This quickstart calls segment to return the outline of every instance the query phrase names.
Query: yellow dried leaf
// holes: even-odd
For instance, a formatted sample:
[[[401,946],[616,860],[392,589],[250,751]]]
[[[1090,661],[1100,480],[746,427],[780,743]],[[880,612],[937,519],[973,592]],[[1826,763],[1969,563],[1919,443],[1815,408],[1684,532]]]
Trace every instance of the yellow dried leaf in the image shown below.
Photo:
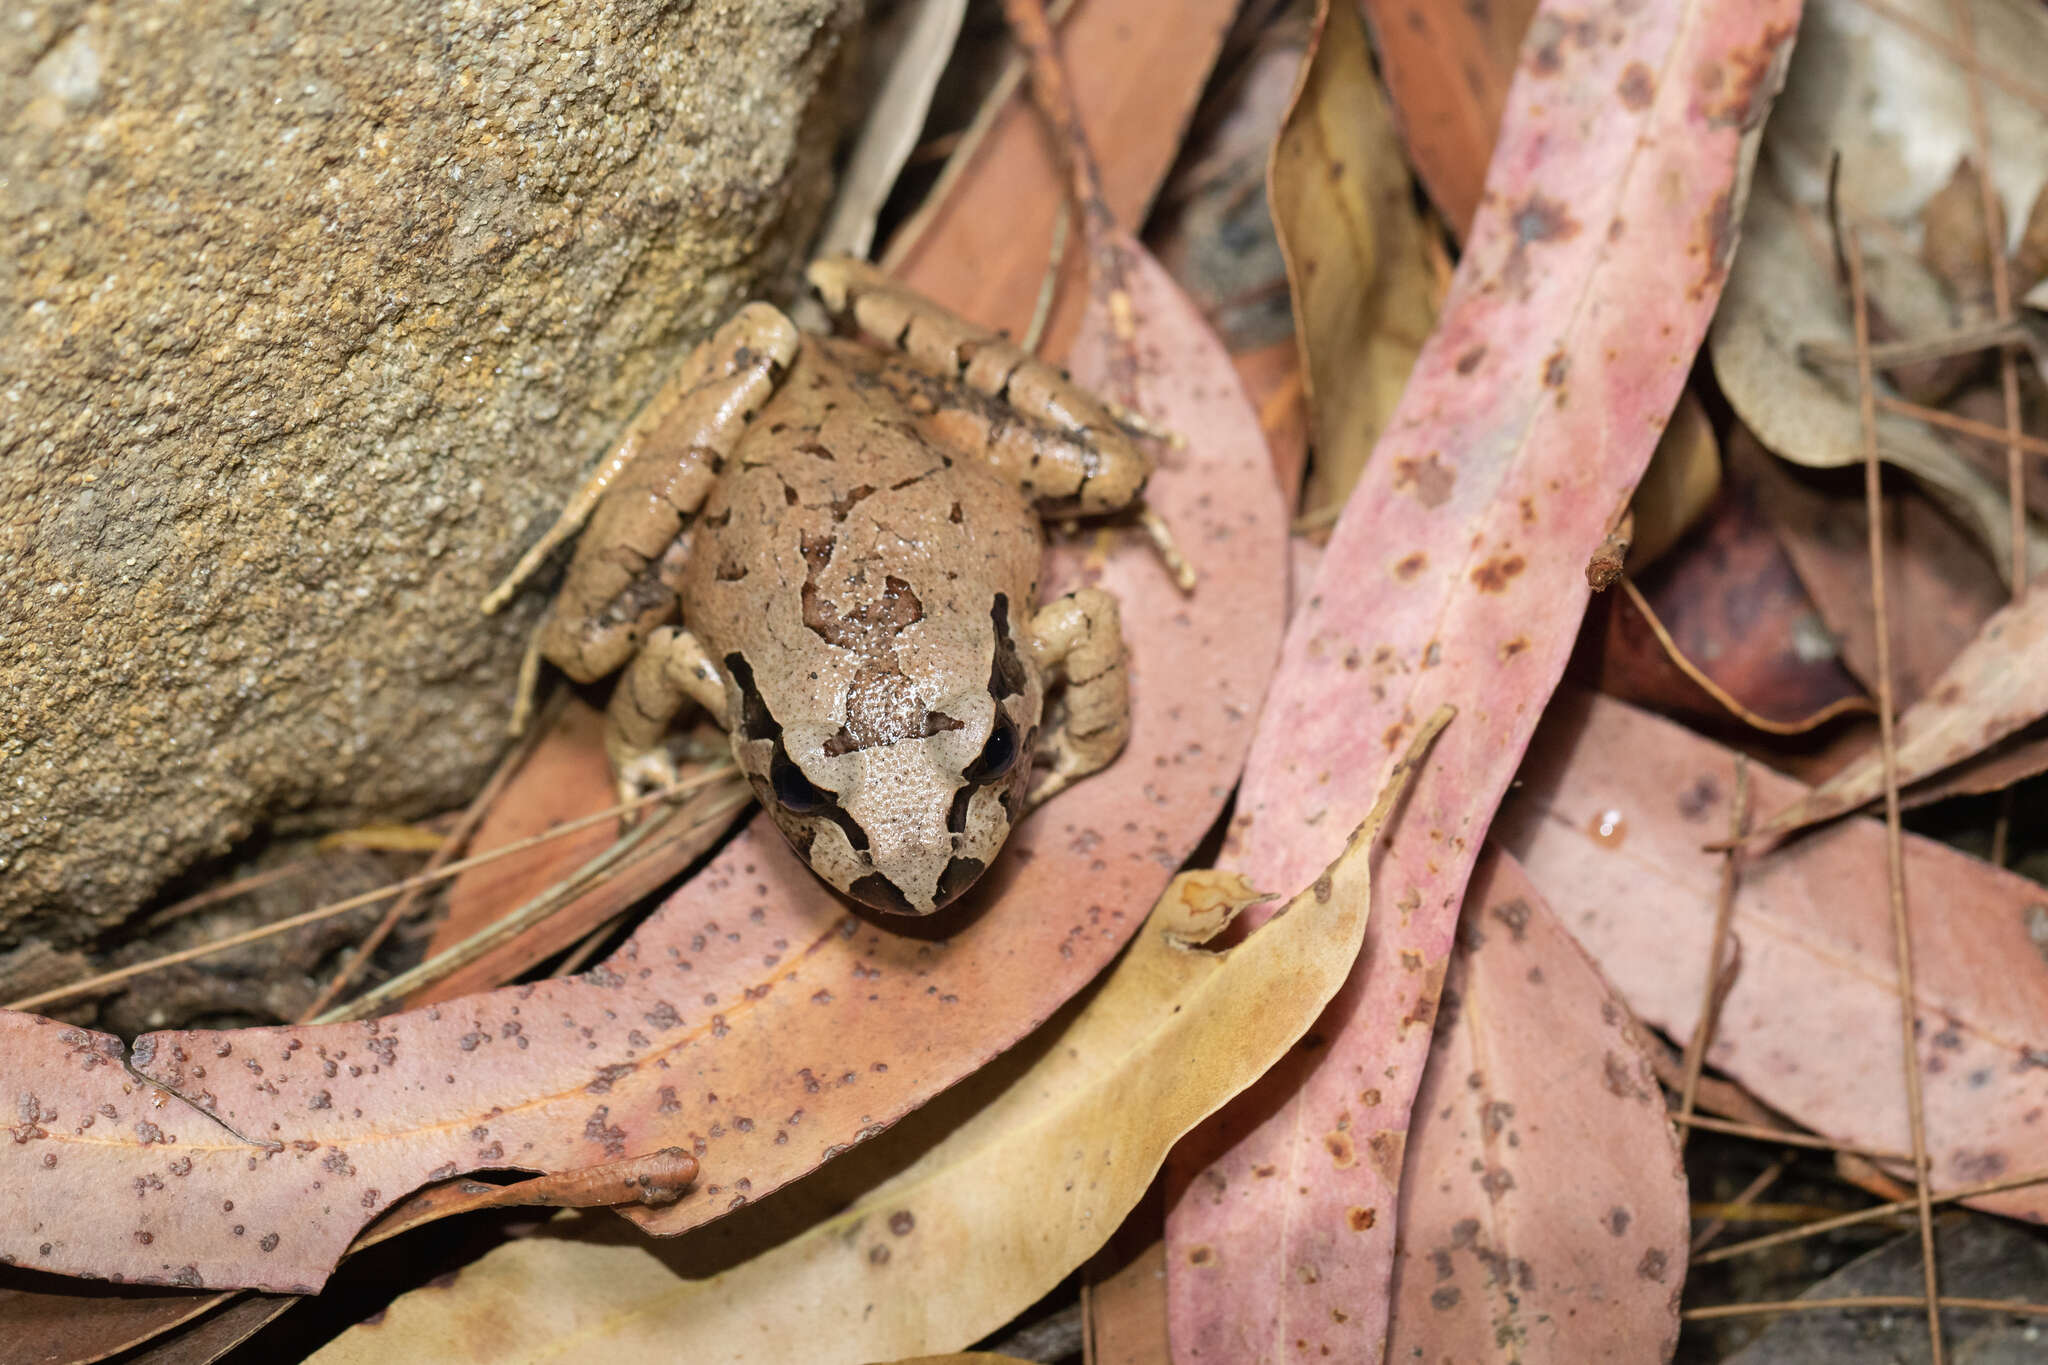
[[[382,1365],[392,1359],[501,1362],[599,1358],[612,1365],[675,1360],[826,1363],[892,1359],[967,1346],[1038,1299],[1107,1239],[1146,1189],[1174,1141],[1269,1069],[1310,1026],[1348,974],[1363,939],[1375,838],[1428,743],[1449,719],[1448,708],[1426,723],[1371,812],[1324,876],[1242,944],[1218,953],[1188,950],[1186,937],[1246,894],[1208,873],[1187,874],[1168,888],[1130,949],[1088,999],[1018,1049],[982,1075],[820,1173],[827,1190],[798,1187],[674,1242],[647,1242],[620,1220],[575,1213],[483,1257],[450,1284],[401,1296],[378,1321],[353,1328],[312,1358],[319,1365]],[[797,1232],[789,1224],[804,1195],[844,1209]],[[846,1188],[849,1171],[879,1177],[860,1190]]]
[[[1315,452],[1303,501],[1311,511],[1342,505],[1366,462],[1435,322],[1435,279],[1399,138],[1374,72],[1361,21],[1353,5],[1326,4],[1295,98],[1274,147],[1268,176],[1271,211],[1287,262],[1310,409]]]

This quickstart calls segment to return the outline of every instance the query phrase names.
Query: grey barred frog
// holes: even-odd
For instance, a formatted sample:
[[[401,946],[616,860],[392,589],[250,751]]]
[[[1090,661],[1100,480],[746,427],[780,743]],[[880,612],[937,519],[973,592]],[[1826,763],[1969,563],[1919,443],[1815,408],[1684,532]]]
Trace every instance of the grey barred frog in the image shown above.
[[[667,736],[681,708],[695,701],[728,731],[735,760],[790,843],[827,883],[875,910],[927,915],[957,898],[991,864],[1022,811],[1114,759],[1129,733],[1127,675],[1117,602],[1105,591],[1085,587],[1038,606],[1044,517],[1106,513],[1134,505],[1151,470],[1139,422],[1006,341],[964,322],[855,260],[815,262],[808,275],[827,307],[871,340],[806,335],[768,304],[749,304],[694,351],[639,414],[549,532],[484,604],[496,611],[551,550],[588,522],[534,651],[583,683],[623,670],[608,709],[605,746],[623,797],[674,781]],[[530,652],[523,700],[538,662]]]

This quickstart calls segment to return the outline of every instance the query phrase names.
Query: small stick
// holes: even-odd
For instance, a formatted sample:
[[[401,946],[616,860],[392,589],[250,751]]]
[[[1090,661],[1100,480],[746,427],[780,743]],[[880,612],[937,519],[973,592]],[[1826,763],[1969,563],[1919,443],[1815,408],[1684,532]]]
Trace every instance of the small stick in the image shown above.
[[[667,800],[724,778],[733,770],[730,764],[722,764],[696,776],[489,852],[455,861],[432,873],[422,873],[346,899],[218,940],[110,971],[11,1002],[0,1008],[21,1011],[84,994],[170,966],[207,956],[329,918],[504,858],[659,801]]]
[[[1071,226],[1072,212],[1071,201],[1063,196],[1057,210],[1046,268],[1034,306],[1033,314],[1021,344],[1023,350],[1036,354],[1042,341],[1058,292],[1057,286],[1064,263]]]
[[[1918,1296],[1873,1295],[1848,1297],[1783,1300],[1684,1309],[1680,1316],[1687,1321],[1715,1320],[1791,1311],[1826,1311],[1920,1307],[1924,1300]],[[2048,1316],[2048,1306],[2021,1301],[1939,1295],[1934,1301],[1940,1308],[2005,1313],[2021,1316]]]
[[[1737,754],[1734,766],[1734,795],[1730,816],[1731,847],[1723,852],[1716,912],[1698,1018],[1683,1053],[1683,1077],[1678,1118],[1682,1146],[1694,1111],[1706,1050],[1711,1042],[1721,1007],[1734,981],[1734,963],[1724,964],[1731,932],[1733,910],[1739,883],[1741,844],[1747,838],[1750,816],[1748,756]]]
[[[386,1006],[474,961],[547,918],[598,879],[631,861],[639,847],[685,814],[680,810],[671,810],[644,821],[571,874],[502,918],[343,1006],[331,1010],[311,1022],[328,1023],[367,1018]],[[752,799],[750,790],[742,789],[710,801],[689,824],[692,830],[722,819]]]
[[[1875,405],[1881,410],[1912,418],[1974,438],[2011,447],[2039,456],[2048,456],[2048,441],[2022,432],[2012,431],[1885,394],[1876,394]]]
[[[1873,343],[1870,350],[1874,367],[1885,369],[1958,356],[2008,345],[2027,344],[2027,334],[2016,322],[1993,320],[1918,339]],[[1857,357],[1853,343],[1819,340],[1801,342],[1797,350],[1802,363],[1827,363],[1853,365]]]
[[[1850,1153],[1878,1160],[1901,1162],[1909,1160],[1907,1154],[1841,1142],[1823,1136],[1711,1117],[1698,1113],[1673,1115],[1671,1121],[1682,1126],[1787,1146],[1841,1153]]]
[[[2003,216],[1990,173],[1990,140],[1970,0],[1949,0],[1957,48],[1967,56],[1964,65],[1983,219],[1996,318],[2001,322],[2014,323],[2012,292],[2004,243],[1999,226]],[[2020,401],[2016,361],[2011,345],[1999,347],[2005,425],[2002,435],[2006,451],[2012,546],[2012,599],[2017,604],[2025,599],[2030,572],[2026,531],[2025,470],[2017,437],[2020,431]]]
[[[1914,1184],[1917,1198],[1924,1274],[1924,1295],[1933,1365],[1941,1365],[1945,1357],[1938,1305],[1938,1273],[1929,1188],[1925,1118],[1917,1044],[1914,969],[1907,908],[1894,717],[1882,518],[1881,470],[1877,451],[1873,369],[1869,356],[1869,315],[1861,242],[1854,228],[1842,235],[1847,259],[1858,361],[1858,388],[1864,451],[1865,482],[1875,630],[1876,675],[1885,804],[1889,899],[1897,962],[1903,1073],[1910,1123]]]
[[[1799,1227],[1761,1236],[1706,1252],[1696,1259],[1696,1264],[1705,1264],[1733,1258],[1808,1237],[1917,1210],[1918,1198],[1879,1204],[1859,1211],[1824,1219]],[[1982,1197],[2048,1181],[2048,1170],[2036,1170],[2025,1174],[1982,1182],[1933,1195],[1929,1202],[1939,1205]],[[1924,1295],[1910,1301],[1916,1305],[1924,1303]]]

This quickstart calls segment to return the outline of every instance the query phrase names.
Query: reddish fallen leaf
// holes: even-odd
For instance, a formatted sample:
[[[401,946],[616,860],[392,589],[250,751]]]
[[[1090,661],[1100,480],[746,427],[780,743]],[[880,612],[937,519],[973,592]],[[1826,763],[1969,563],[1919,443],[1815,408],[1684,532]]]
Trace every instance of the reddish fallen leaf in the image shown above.
[[[1596,695],[1560,693],[1495,830],[1638,1016],[1682,1039],[1695,1027],[1717,901],[1721,856],[1701,847],[1729,834],[1734,754],[1671,723]],[[1834,1139],[1896,1153],[1910,1146],[1900,1071],[1900,1028],[1882,825],[1849,820],[1745,862],[1733,910],[1741,967],[1722,1008],[1708,1062],[1775,1109]],[[2048,924],[2041,886],[1926,838],[1906,836],[1905,872],[1912,927],[1928,1147],[1937,1191],[2048,1165],[2048,1055],[2048,969],[2036,937]],[[2048,1186],[1991,1196],[1982,1206],[2033,1219],[2048,1217]],[[1768,809],[1798,794],[1798,784],[1753,764],[1749,774],[1754,803]]]
[[[407,996],[405,1004],[416,1007],[483,991],[512,980],[576,942],[678,876],[721,837],[737,817],[694,821],[685,805],[673,829],[665,829],[585,892],[515,937]],[[606,809],[617,799],[602,747],[603,713],[572,696],[479,828],[471,849],[479,855]],[[618,824],[603,822],[461,874],[450,887],[447,911],[426,952],[430,958],[492,925],[566,879],[617,841]],[[707,790],[688,800],[710,804],[722,794]]]
[[[1491,155],[1524,38],[1537,7],[1535,0],[1499,0],[1485,4],[1447,4],[1421,0],[1360,0],[1371,29],[1410,159],[1434,203],[1460,239],[1466,235],[1478,209]],[[1553,19],[1554,36],[1548,49],[1561,62],[1564,27]]]
[[[1686,1173],[1640,1028],[1511,857],[1490,844],[1473,874],[1405,1156],[1388,1359],[1426,1361],[1499,1359],[1504,1340],[1522,1365],[1668,1360],[1676,1344],[1689,1226]],[[1349,1132],[1334,1131],[1323,1136],[1333,1164],[1356,1158]]]
[[[126,1072],[119,1040],[27,1015],[0,1012],[0,1037],[16,1099],[13,1141],[0,1143],[0,1253],[34,1268],[193,1285],[316,1288],[359,1226],[422,1182],[485,1167],[562,1171],[677,1144],[699,1157],[705,1175],[680,1202],[637,1219],[657,1232],[676,1233],[768,1192],[882,1128],[1035,1028],[1109,961],[1213,819],[1234,782],[1278,641],[1284,586],[1284,519],[1261,437],[1226,356],[1149,257],[1133,266],[1143,405],[1190,438],[1187,450],[1168,453],[1148,492],[1202,576],[1199,591],[1183,597],[1140,538],[1121,536],[1104,557],[1093,534],[1052,554],[1054,584],[1092,572],[1125,603],[1135,699],[1132,738],[1122,758],[1027,821],[981,887],[938,924],[857,918],[757,820],[606,963],[584,976],[512,988],[361,1024],[144,1035]]]
[[[1994,614],[1937,680],[1927,696],[1901,714],[1895,727],[1897,779],[1902,786],[1942,772],[2048,715],[2048,591],[2037,591]],[[1883,755],[1871,752],[1765,821],[1757,831],[1760,837],[1774,836],[1852,811],[1884,794]]]
[[[1897,480],[1886,494],[1884,522],[1893,688],[1897,706],[1905,707],[1926,694],[1937,678],[2008,597],[1997,570],[1981,546],[1916,487]],[[1729,443],[1730,467],[1758,485],[1759,502],[1839,649],[1842,661],[1870,693],[1876,690],[1876,644],[1865,498],[1861,472],[1842,471],[1843,477],[1792,468],[1767,453],[1739,423]]]
[[[1601,692],[1720,727],[1735,722],[1774,734],[1803,732],[1849,710],[1869,708],[1856,680],[1843,668],[1800,580],[1757,504],[1755,485],[1737,476],[1727,481],[1704,523],[1639,581],[1616,584],[1593,608],[1600,618],[1598,677]]]
[[[1288,507],[1297,506],[1306,468],[1308,436],[1306,403],[1298,350],[1292,338],[1255,350],[1233,354],[1233,361],[1266,436],[1275,472]]]
[[[882,262],[907,284],[972,319],[1021,335],[1031,318],[1050,257],[1055,221],[1068,189],[1039,114],[1020,85],[958,172],[894,238]],[[1185,128],[1237,10],[1236,0],[1190,0],[1165,6],[1150,0],[1089,0],[1060,25],[1059,42],[1075,103],[1101,170],[1104,198],[1118,222],[1135,228],[1176,157]],[[1064,262],[1061,285],[1045,334],[1048,353],[1063,354],[1081,326],[1085,253],[1077,231]]]
[[[1184,1197],[1168,1220],[1174,1349],[1181,1360],[1378,1359],[1384,1347],[1401,1148],[1466,879],[1486,825],[1569,654],[1586,599],[1585,564],[1625,505],[1684,382],[1733,248],[1744,160],[1769,105],[1796,22],[1795,3],[1721,7],[1697,0],[1619,1],[1572,10],[1574,38],[1527,52],[1494,158],[1488,194],[1431,340],[1292,626],[1240,793],[1232,862],[1257,885],[1285,893],[1313,877],[1372,800],[1413,725],[1443,702],[1459,708],[1392,833],[1358,970],[1317,1028],[1325,1046],[1292,1059],[1209,1132],[1234,1146],[1193,1180],[1236,1187],[1275,1167],[1258,1197],[1220,1203]],[[1333,1172],[1320,1140],[1343,1114],[1366,1160]],[[1199,1245],[1230,1247],[1227,1263],[1190,1264]],[[1358,1099],[1368,1072],[1380,1103]]]

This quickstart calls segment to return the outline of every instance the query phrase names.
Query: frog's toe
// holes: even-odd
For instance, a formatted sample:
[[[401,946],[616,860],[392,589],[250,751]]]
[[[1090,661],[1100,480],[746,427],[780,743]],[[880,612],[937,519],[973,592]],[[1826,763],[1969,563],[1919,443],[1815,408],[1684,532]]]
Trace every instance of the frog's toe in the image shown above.
[[[680,780],[675,760],[665,746],[630,756],[614,764],[615,783],[619,801],[622,805],[634,803],[673,786]]]

